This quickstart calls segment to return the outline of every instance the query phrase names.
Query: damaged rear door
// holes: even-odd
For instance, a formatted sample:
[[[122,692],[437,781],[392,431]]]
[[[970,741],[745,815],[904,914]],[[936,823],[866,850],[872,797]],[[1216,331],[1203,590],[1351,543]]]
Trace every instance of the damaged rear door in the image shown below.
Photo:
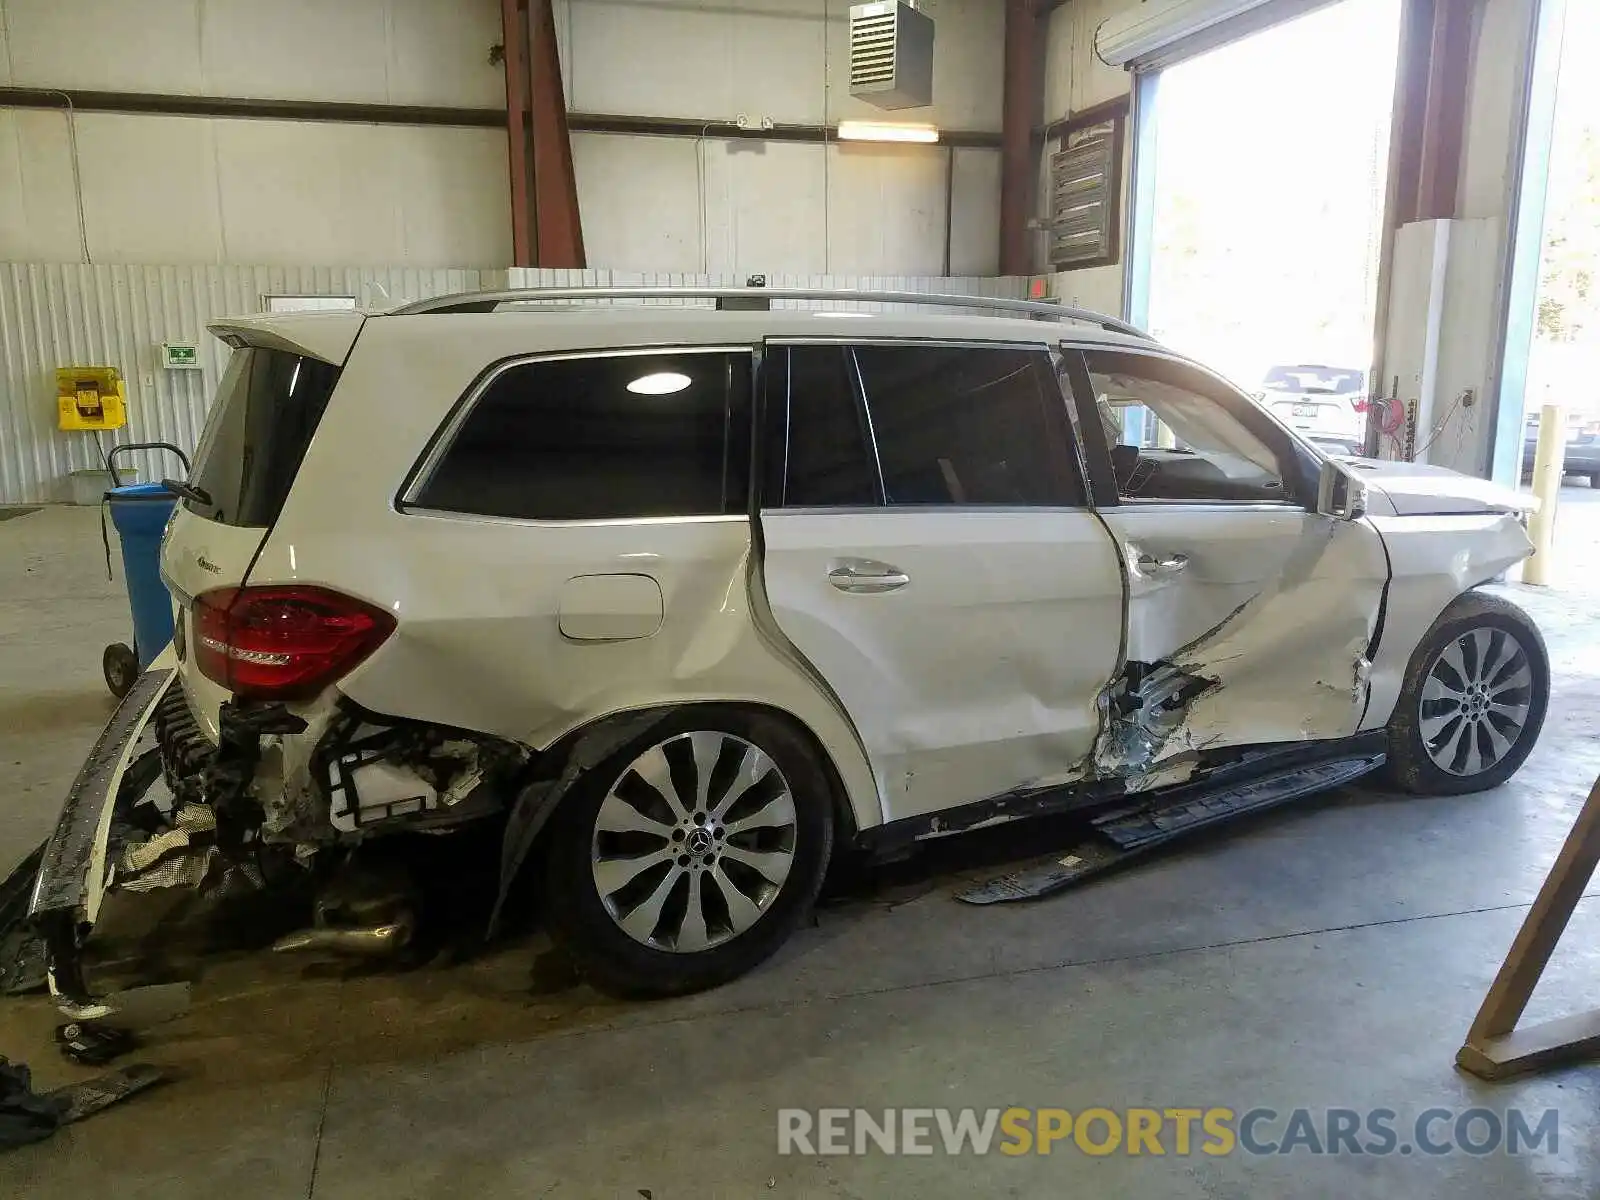
[[[1216,376],[1179,358],[1129,349],[1067,348],[1062,363],[1077,401],[1081,435],[1100,512],[1120,550],[1129,593],[1124,672],[1105,698],[1105,723],[1095,754],[1097,774],[1125,776],[1134,790],[1181,781],[1191,772],[1200,750],[1340,738],[1356,733],[1367,703],[1369,658],[1389,573],[1383,540],[1365,520],[1342,520],[1315,512],[1317,458],[1249,400]]]
[[[1005,793],[1081,777],[1098,733],[1098,699],[1115,673],[1122,632],[1122,583],[1113,543],[1085,501],[1085,481],[1072,444],[1069,417],[1045,345],[860,342],[770,345],[767,359],[761,521],[765,597],[776,628],[817,672],[855,724],[876,776],[888,820],[936,812]]]

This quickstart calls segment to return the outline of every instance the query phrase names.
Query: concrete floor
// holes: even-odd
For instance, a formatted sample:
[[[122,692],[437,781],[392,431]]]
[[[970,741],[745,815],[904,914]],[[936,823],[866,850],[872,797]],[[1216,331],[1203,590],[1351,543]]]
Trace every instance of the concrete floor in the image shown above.
[[[1543,742],[1516,781],[1490,794],[1420,801],[1355,788],[1302,803],[1120,876],[1038,904],[977,909],[951,902],[951,885],[984,872],[957,857],[932,876],[833,904],[769,966],[715,993],[649,1006],[614,1003],[581,988],[544,996],[530,989],[525,945],[458,967],[354,978],[309,977],[283,960],[228,959],[205,974],[190,1013],[154,1031],[142,1058],[179,1067],[185,1078],[38,1145],[0,1156],[0,1196],[319,1197],[1088,1196],[1594,1196],[1600,1193],[1600,1087],[1588,1067],[1494,1088],[1457,1073],[1450,1064],[1461,1037],[1600,765],[1600,607],[1572,564],[1600,552],[1600,494],[1571,487],[1561,533],[1569,576],[1557,590],[1507,589],[1542,622],[1557,669]],[[1066,1144],[1047,1157],[785,1157],[776,1153],[777,1108],[966,1106],[1392,1108],[1407,1122],[1428,1107],[1560,1110],[1559,1151],[1551,1156],[1089,1157]],[[48,509],[0,524],[0,798],[0,867],[10,866],[47,831],[83,754],[111,707],[98,674],[101,645],[126,635],[120,582],[106,580],[93,512]],[[1600,903],[1586,901],[1529,1013],[1531,1020],[1600,1004]],[[31,1063],[42,1086],[83,1077],[50,1047],[53,1009],[31,998],[0,1002],[0,1053]]]

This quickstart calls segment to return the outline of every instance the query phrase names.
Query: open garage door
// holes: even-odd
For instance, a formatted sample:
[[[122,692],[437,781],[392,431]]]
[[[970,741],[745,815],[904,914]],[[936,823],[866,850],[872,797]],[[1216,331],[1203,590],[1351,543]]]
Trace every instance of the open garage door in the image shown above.
[[[1331,4],[1251,5],[1235,0],[1233,16],[1193,30],[1135,60],[1141,69],[1129,313],[1159,337],[1217,368],[1266,402],[1281,419],[1334,453],[1360,452],[1376,305],[1401,13],[1401,0],[1344,0]],[[1212,40],[1287,13],[1294,17],[1164,67],[1157,64]],[[1161,435],[1154,429],[1127,432],[1150,439]]]
[[[1128,67],[1141,72],[1156,71],[1241,39],[1331,3],[1336,0],[1153,0],[1107,19],[1095,33],[1096,56],[1110,65]]]

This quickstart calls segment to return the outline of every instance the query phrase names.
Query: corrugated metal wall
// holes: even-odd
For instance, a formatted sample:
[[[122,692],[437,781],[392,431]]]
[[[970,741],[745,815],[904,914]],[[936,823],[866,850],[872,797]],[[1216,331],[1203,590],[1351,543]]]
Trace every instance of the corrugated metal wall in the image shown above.
[[[187,267],[0,264],[0,505],[68,500],[70,471],[100,466],[105,448],[135,441],[170,441],[188,451],[194,447],[228,350],[204,331],[213,319],[263,311],[268,295],[353,296],[360,306],[380,310],[432,294],[508,287],[610,285],[739,286],[742,277],[528,269],[476,270],[295,267]],[[113,365],[122,372],[128,395],[129,425],[113,434],[67,433],[56,429],[54,369],[71,366]],[[767,280],[772,287],[914,291],[1026,298],[1028,279],[774,275]],[[169,341],[200,342],[202,370],[168,370],[161,363],[160,344]],[[160,455],[132,455],[146,480],[173,473],[175,466]]]
[[[355,296],[358,304],[378,309],[436,294],[506,286],[504,271],[308,267],[43,265],[0,263],[0,504],[51,502],[70,498],[69,471],[101,465],[102,446],[139,441],[171,441],[190,451],[195,444],[228,349],[205,333],[208,321],[263,311],[267,295]],[[70,433],[57,430],[54,372],[58,366],[114,366],[122,372],[128,397],[128,425],[114,434]],[[167,341],[199,342],[203,370],[168,370],[161,363],[160,344]],[[175,465],[162,455],[130,455],[146,479],[174,473]]]

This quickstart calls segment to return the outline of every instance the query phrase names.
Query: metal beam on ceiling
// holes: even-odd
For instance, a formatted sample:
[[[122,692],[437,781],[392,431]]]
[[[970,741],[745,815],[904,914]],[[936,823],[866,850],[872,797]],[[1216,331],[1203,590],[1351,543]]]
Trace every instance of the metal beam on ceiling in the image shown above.
[[[266,99],[100,91],[0,87],[0,107],[62,109],[66,100],[77,113],[113,113],[243,119],[293,120],[306,122],[506,129],[509,121],[508,109],[409,105],[358,102]],[[770,130],[756,125],[741,129],[734,121],[691,117],[667,117],[567,112],[569,132],[692,138],[712,138],[756,142],[835,143],[837,133],[827,125],[778,122]],[[939,142],[945,146],[998,149],[1002,138],[996,131],[940,129]]]

